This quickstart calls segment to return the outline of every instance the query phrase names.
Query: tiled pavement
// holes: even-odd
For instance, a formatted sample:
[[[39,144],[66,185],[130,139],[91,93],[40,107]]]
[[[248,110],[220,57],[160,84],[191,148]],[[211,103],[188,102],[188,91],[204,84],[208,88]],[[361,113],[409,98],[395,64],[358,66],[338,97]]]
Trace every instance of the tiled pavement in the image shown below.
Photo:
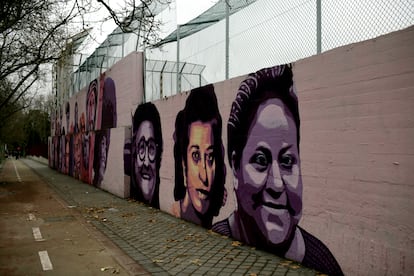
[[[304,267],[299,264],[276,256],[272,254],[247,246],[193,224],[174,217],[168,214],[135,201],[123,199],[59,173],[49,168],[45,164],[28,159],[22,159],[23,162],[37,172],[66,203],[68,207],[78,210],[85,220],[91,223],[139,265],[143,268],[140,272],[130,271],[134,275],[260,275],[321,275],[315,271]]]

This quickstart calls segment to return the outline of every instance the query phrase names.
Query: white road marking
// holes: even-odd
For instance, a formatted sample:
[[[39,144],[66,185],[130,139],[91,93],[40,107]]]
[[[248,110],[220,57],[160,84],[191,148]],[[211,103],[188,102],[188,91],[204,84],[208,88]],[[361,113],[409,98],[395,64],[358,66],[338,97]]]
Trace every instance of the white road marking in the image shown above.
[[[22,182],[21,178],[17,169],[15,162],[13,160],[13,164],[17,178],[19,182]]]
[[[33,235],[35,240],[38,241],[44,241],[44,238],[43,240],[42,235],[40,231],[39,227],[32,227]]]
[[[28,217],[29,221],[33,221],[37,219],[36,218],[34,214],[30,213],[29,212]]]
[[[40,259],[40,261],[42,265],[43,270],[53,270],[53,267],[48,254],[47,251],[40,251],[38,252]]]

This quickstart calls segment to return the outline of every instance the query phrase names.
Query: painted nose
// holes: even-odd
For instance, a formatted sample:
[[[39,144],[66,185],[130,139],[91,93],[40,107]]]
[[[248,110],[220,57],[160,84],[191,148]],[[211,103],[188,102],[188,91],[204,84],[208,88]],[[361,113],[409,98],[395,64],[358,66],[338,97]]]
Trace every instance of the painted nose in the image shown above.
[[[150,165],[149,164],[149,150],[147,146],[145,149],[143,164],[146,166]]]
[[[208,186],[207,170],[206,166],[206,162],[205,158],[203,158],[200,163],[199,166],[199,178],[205,186]]]
[[[284,189],[284,185],[281,174],[279,164],[277,160],[274,160],[270,169],[267,181],[267,188],[272,190],[275,192],[282,192]]]

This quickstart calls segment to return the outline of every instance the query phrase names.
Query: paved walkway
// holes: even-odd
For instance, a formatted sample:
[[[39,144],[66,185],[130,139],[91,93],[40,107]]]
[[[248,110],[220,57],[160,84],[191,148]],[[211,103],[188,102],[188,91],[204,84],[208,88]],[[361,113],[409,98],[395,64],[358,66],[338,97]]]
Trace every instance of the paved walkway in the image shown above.
[[[174,217],[168,214],[135,201],[123,199],[59,173],[49,168],[43,163],[28,159],[21,159],[24,163],[36,171],[67,204],[69,208],[78,210],[81,215],[103,233],[143,269],[129,271],[133,275],[278,275],[322,275],[315,271],[304,267],[296,263],[242,244],[193,224]]]

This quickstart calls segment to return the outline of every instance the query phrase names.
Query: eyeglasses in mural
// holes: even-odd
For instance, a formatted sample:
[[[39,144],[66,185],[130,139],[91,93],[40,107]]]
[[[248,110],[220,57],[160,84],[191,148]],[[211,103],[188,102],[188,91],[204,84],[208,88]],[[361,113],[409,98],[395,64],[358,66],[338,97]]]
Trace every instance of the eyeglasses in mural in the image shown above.
[[[163,145],[161,125],[160,115],[154,104],[150,103],[145,103],[138,106],[133,117],[133,124],[132,145],[131,149],[132,153],[131,197],[135,199],[151,205],[156,208],[160,208],[159,203],[159,193],[160,177],[159,172],[161,164],[161,158],[163,150]]]

